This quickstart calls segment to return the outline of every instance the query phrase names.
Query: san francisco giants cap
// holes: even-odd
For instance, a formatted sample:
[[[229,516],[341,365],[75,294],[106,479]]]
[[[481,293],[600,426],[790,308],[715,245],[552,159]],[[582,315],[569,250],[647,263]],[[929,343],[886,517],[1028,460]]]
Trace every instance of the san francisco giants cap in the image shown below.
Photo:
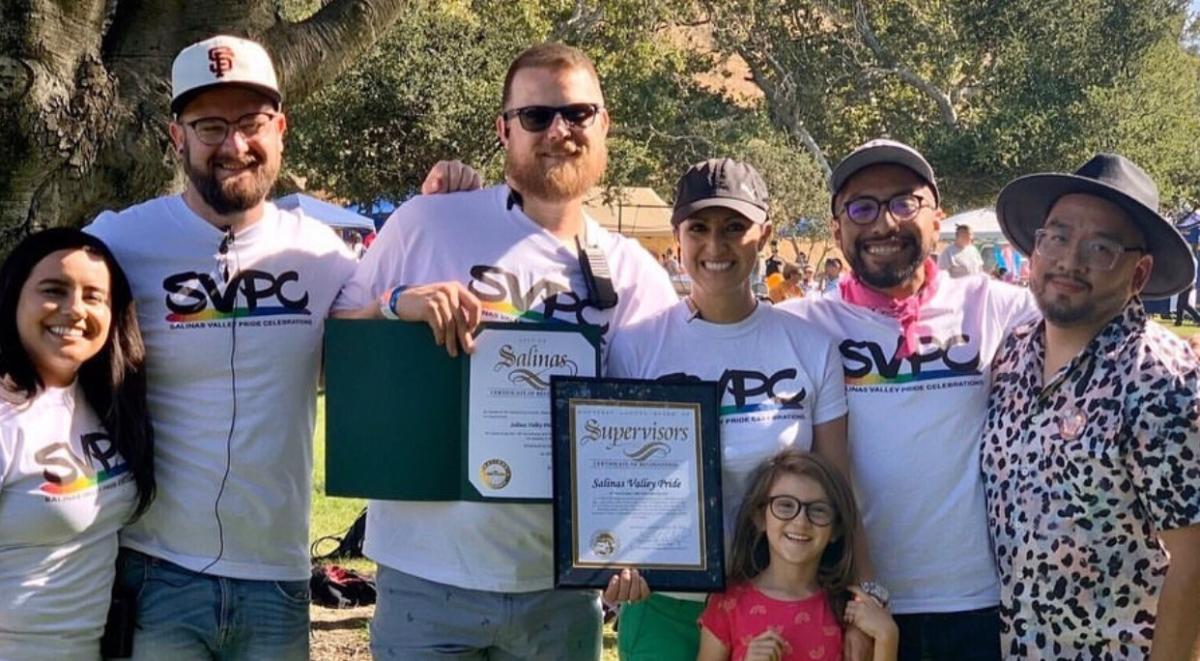
[[[251,40],[225,35],[218,35],[184,48],[175,59],[172,68],[172,91],[171,112],[176,115],[196,94],[219,85],[234,84],[251,88],[270,98],[278,108],[282,100],[274,66],[268,53],[261,45]]]

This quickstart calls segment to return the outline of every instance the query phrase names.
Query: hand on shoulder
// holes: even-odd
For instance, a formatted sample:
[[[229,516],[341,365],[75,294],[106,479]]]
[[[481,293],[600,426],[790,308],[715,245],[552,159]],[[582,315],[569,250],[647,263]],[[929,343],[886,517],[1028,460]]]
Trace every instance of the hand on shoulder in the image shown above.
[[[428,174],[421,187],[421,195],[428,195],[441,194],[476,190],[482,187],[482,178],[476,170],[458,160],[447,161],[443,160],[435,164]]]

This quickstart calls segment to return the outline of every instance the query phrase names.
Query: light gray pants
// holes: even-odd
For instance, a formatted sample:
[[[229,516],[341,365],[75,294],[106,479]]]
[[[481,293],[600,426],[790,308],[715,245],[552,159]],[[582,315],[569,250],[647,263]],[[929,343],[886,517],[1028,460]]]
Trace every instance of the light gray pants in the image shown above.
[[[371,652],[375,660],[398,659],[418,661],[475,660],[504,661],[519,659],[544,660],[596,661],[600,657],[602,634],[602,614],[598,591],[589,590],[552,590],[524,593],[501,593],[470,590],[429,581],[379,565],[377,577],[378,600],[374,619],[371,624]]]

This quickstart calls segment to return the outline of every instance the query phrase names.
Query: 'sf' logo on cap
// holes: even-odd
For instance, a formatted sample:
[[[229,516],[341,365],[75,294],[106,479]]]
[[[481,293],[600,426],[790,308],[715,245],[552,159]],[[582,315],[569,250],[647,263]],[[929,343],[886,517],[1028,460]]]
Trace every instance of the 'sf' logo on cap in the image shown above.
[[[233,64],[234,54],[231,48],[224,46],[212,47],[208,52],[208,58],[210,61],[209,70],[213,73],[216,78],[220,79],[233,68]]]

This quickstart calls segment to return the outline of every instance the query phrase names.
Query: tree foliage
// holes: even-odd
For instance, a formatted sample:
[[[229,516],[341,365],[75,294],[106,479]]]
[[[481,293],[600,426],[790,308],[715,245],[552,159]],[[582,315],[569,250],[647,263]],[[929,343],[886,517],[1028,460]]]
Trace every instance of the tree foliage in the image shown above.
[[[479,166],[495,181],[502,161],[492,132],[502,76],[510,59],[531,43],[557,39],[580,46],[596,60],[613,120],[608,185],[650,185],[669,200],[675,179],[689,164],[711,156],[734,155],[755,162],[771,184],[776,221],[824,217],[822,174],[855,144],[883,134],[922,148],[938,170],[951,207],[990,202],[1004,181],[1032,171],[1072,169],[1097,150],[1122,151],[1150,170],[1170,208],[1196,207],[1200,180],[1196,145],[1200,140],[1200,24],[1186,18],[1186,0],[699,0],[528,0],[210,0],[204,3],[173,0],[23,0],[0,3],[0,237],[16,237],[34,227],[82,222],[102,209],[127,205],[180,185],[166,132],[170,61],[182,46],[218,31],[253,36],[267,43],[280,68],[292,122],[286,163],[315,187],[356,202],[406,198],[434,160],[455,157]],[[720,78],[732,55],[742,57],[763,97],[735,99],[699,77]],[[680,35],[710,36],[712,45],[700,47]],[[800,226],[819,237],[824,227],[806,222]]]
[[[293,113],[289,162],[311,185],[345,199],[368,204],[380,199],[397,202],[412,194],[433,161],[454,157],[483,169],[492,181],[499,179],[502,159],[493,131],[503,78],[509,62],[530,44],[560,39],[586,50],[596,63],[614,125],[609,141],[608,185],[651,186],[669,200],[676,178],[693,162],[716,156],[760,156],[777,195],[776,216],[783,221],[812,213],[810,199],[824,188],[806,155],[768,122],[760,109],[743,106],[698,82],[696,75],[716,67],[714,55],[688,48],[671,30],[677,16],[671,3],[622,0],[588,3],[547,0],[515,4],[493,0],[414,3],[366,59]]]
[[[700,16],[710,23],[720,48],[745,58],[765,96],[772,121],[809,149],[824,167],[866,139],[886,135],[917,145],[934,162],[952,205],[990,202],[1002,183],[1018,175],[1041,170],[1072,170],[1097,149],[1120,150],[1136,158],[1157,177],[1166,197],[1176,203],[1194,194],[1199,179],[1192,154],[1200,133],[1195,125],[1198,61],[1179,44],[1187,5],[1181,0],[1073,0],[1053,3],[1029,0],[714,0],[700,3]],[[1172,128],[1155,134],[1153,126]]]

